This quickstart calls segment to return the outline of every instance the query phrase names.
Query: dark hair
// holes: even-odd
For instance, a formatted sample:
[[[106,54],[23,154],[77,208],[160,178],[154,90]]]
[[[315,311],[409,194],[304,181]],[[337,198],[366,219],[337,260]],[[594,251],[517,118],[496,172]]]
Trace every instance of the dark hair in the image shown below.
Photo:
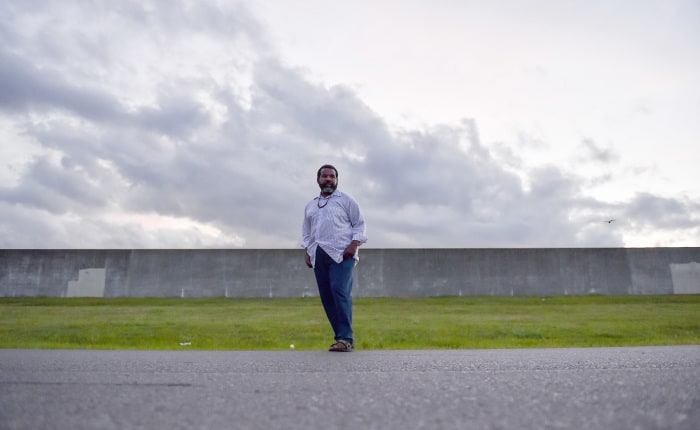
[[[332,169],[335,171],[336,177],[337,179],[338,177],[338,172],[336,168],[332,165],[328,164],[325,164],[318,169],[317,175],[317,179],[319,179],[321,174],[321,171],[325,168]]]

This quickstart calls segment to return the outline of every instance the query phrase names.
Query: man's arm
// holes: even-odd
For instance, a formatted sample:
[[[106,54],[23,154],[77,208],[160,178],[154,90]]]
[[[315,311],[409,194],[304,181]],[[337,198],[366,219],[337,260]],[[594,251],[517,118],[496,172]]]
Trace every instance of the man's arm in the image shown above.
[[[311,227],[310,220],[308,216],[306,216],[306,208],[304,218],[302,225],[302,240],[301,247],[304,248],[305,258],[305,262],[308,268],[313,268],[310,257],[308,253],[308,248],[311,243]]]
[[[350,203],[347,208],[348,217],[352,232],[352,241],[358,243],[354,246],[355,252],[358,246],[366,242],[367,240],[365,228],[365,222],[364,217],[357,202],[350,198]]]

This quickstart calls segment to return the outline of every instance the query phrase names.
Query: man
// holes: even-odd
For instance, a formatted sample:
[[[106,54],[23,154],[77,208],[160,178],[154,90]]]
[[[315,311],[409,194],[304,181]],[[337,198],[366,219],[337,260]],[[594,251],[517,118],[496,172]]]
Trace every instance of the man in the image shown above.
[[[366,242],[364,218],[356,201],[348,195],[337,190],[338,180],[338,170],[331,165],[324,165],[317,171],[317,182],[321,190],[320,195],[306,205],[302,233],[302,246],[305,250],[306,265],[314,271],[322,304],[335,336],[335,342],[328,351],[347,352],[354,350],[354,340],[352,326],[352,299],[353,269],[359,259],[357,247]]]

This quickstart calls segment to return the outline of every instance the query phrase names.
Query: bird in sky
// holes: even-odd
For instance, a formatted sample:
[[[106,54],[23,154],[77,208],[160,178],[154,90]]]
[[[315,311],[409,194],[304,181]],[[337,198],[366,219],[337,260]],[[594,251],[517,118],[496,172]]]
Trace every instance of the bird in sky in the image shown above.
[[[610,224],[616,220],[614,219],[610,219],[605,221],[603,222],[605,222],[609,224]]]

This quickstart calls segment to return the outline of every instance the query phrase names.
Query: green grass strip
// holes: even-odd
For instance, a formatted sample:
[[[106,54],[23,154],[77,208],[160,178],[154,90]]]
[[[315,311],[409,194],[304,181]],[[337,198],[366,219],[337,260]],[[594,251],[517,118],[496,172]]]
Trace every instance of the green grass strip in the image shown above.
[[[675,296],[609,296],[362,298],[355,299],[354,326],[358,349],[430,349],[588,347],[700,344],[700,295],[679,295]],[[325,350],[332,341],[332,335],[318,298],[261,299],[97,298],[0,298],[0,348],[186,350],[287,350],[292,343],[299,350]]]

